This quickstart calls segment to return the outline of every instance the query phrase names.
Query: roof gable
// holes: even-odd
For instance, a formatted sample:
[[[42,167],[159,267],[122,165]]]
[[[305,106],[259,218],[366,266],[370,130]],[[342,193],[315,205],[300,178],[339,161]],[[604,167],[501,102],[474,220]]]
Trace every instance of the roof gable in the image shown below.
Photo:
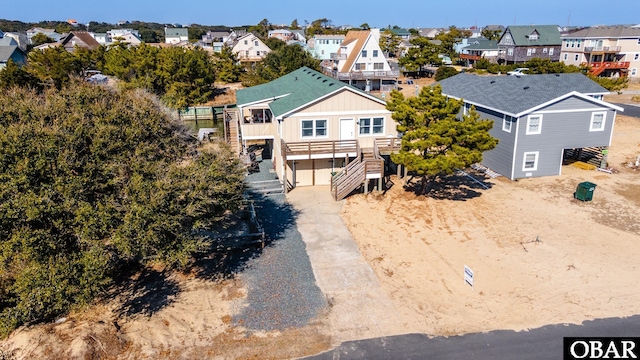
[[[355,46],[347,53],[347,57],[346,61],[342,67],[341,72],[349,72],[353,66],[361,51],[362,50],[371,34],[371,32],[367,30],[353,30],[348,32],[341,46],[345,46],[354,43]],[[337,53],[343,53],[341,48]]]
[[[83,47],[90,49],[94,49],[99,47],[101,45],[91,35],[90,33],[83,31],[71,31],[65,38],[61,40],[61,44],[66,47],[70,42],[75,41],[74,46],[78,46]]]
[[[609,94],[607,90],[580,73],[551,74],[529,75],[517,77],[513,76],[481,76],[462,73],[439,82],[443,90],[443,94],[457,98],[462,98],[467,102],[499,111],[514,116],[519,116],[550,102],[572,95],[578,94],[582,96],[600,94]],[[597,102],[610,108],[617,108],[613,105],[601,101],[594,98],[588,98],[592,101]]]
[[[280,117],[288,114],[295,110],[315,102],[336,92],[342,90],[352,91],[382,104],[386,103],[356,88],[320,73],[307,67],[303,67],[268,83],[259,85],[244,89],[237,90],[236,94],[238,106],[244,106],[261,102],[271,101],[269,105],[275,117]]]

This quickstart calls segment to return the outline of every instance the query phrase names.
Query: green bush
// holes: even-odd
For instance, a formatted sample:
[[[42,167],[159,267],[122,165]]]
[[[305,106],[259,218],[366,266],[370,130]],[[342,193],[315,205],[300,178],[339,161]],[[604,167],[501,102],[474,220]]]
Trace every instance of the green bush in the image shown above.
[[[454,67],[450,66],[440,66],[436,72],[435,77],[434,77],[436,81],[439,81],[455,75],[459,73]]]
[[[22,324],[52,319],[75,307],[89,303],[108,289],[118,274],[130,265],[145,265],[152,259],[169,267],[185,267],[194,251],[202,244],[202,239],[194,235],[196,229],[211,227],[228,211],[238,208],[242,200],[244,174],[236,158],[226,146],[210,150],[201,149],[184,126],[172,120],[153,96],[139,90],[118,92],[73,81],[62,90],[49,89],[40,94],[24,89],[12,89],[0,94],[0,338]]]

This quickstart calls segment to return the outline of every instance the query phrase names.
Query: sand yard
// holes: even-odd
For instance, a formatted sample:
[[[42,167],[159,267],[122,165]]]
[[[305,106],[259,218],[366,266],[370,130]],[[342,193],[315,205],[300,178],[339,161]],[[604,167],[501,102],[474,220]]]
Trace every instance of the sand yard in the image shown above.
[[[394,179],[395,184],[385,195],[351,196],[343,207],[342,215],[361,251],[392,300],[408,332],[448,335],[499,329],[519,330],[560,323],[579,323],[588,319],[640,314],[640,290],[634,285],[640,254],[640,172],[623,166],[640,154],[640,120],[618,115],[608,163],[620,173],[610,174],[564,166],[562,176],[512,181],[503,178],[489,179],[490,189],[467,185],[451,186],[432,196],[418,196],[403,188],[403,180]],[[577,184],[584,181],[597,184],[593,201],[584,202],[572,198]],[[463,274],[464,264],[474,271],[474,289],[464,283]]]

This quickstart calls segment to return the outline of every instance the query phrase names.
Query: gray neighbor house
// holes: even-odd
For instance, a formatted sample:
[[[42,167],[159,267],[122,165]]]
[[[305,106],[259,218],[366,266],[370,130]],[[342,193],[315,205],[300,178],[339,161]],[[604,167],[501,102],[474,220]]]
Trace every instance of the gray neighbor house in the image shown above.
[[[552,176],[561,174],[565,149],[575,149],[610,146],[616,114],[624,109],[602,100],[607,90],[580,73],[550,74],[515,76],[480,76],[462,73],[439,82],[444,95],[464,101],[463,112],[468,111],[474,105],[481,118],[494,120],[494,125],[490,131],[491,135],[499,140],[497,147],[484,153],[482,165],[512,180],[530,177]]]

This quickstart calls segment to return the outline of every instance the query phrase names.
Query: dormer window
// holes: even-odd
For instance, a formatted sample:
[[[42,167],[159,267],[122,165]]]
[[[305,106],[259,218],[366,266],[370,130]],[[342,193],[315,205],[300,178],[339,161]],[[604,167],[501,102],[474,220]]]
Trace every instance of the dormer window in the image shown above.
[[[529,35],[529,40],[538,40],[539,36],[537,35],[539,34],[533,33]]]

